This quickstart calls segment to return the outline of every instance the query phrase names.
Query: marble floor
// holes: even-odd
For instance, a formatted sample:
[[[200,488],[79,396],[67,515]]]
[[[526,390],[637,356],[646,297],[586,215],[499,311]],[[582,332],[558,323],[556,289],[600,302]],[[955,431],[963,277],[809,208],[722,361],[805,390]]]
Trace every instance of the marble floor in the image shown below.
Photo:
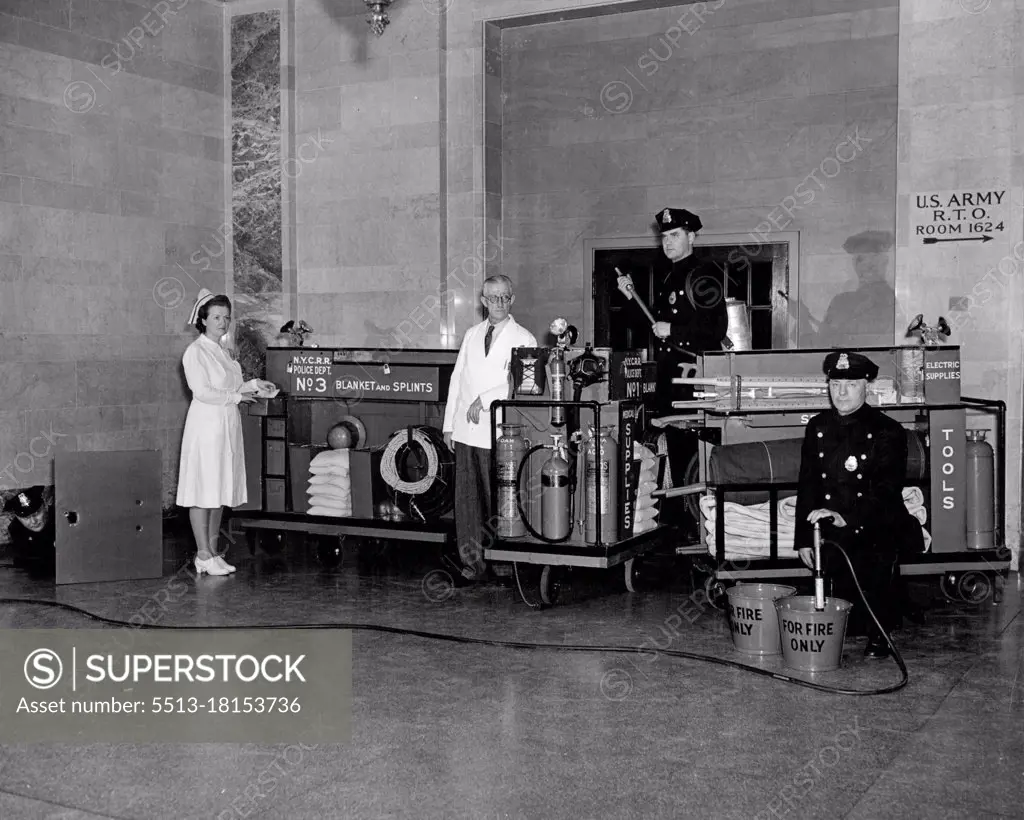
[[[139,818],[354,818],[836,818],[1003,818],[1024,816],[1024,632],[1019,575],[1012,574],[999,603],[966,604],[945,599],[933,578],[913,583],[912,594],[927,610],[927,621],[895,633],[910,670],[909,686],[894,694],[861,698],[823,693],[728,667],[645,652],[629,655],[500,648],[360,630],[353,632],[352,740],[298,751],[283,745],[181,744],[6,745],[0,749],[0,818]],[[625,593],[612,573],[577,573],[555,609],[530,611],[508,587],[452,588],[424,548],[350,544],[338,567],[326,569],[303,543],[250,555],[241,544],[230,555],[240,569],[230,578],[191,577],[161,611],[159,622],[181,626],[320,622],[363,623],[492,639],[580,645],[662,646],[741,662],[722,614],[691,596],[688,566],[668,560],[646,592]],[[57,586],[9,564],[0,568],[0,597],[59,600],[107,617],[129,619],[167,580]],[[816,675],[815,680],[845,688],[877,689],[900,679],[894,662],[863,659],[863,639],[850,639],[841,671]],[[97,628],[97,623],[67,610],[0,603],[0,624],[6,628]],[[168,536],[165,545],[167,575],[180,571],[188,541]],[[784,672],[778,658],[757,664]]]

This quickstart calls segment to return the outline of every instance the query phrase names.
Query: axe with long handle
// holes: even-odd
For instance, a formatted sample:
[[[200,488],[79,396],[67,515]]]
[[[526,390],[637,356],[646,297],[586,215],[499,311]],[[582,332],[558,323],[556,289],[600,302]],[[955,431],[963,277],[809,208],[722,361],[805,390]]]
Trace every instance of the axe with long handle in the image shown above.
[[[618,289],[627,299],[635,301],[639,306],[651,324],[652,330],[657,323],[655,318],[639,294],[636,292],[635,287],[630,277],[624,274],[616,267],[614,269],[619,276],[628,279],[628,284],[625,285],[619,284]],[[680,353],[684,354],[696,361],[697,355],[674,343],[669,340],[664,340]]]
[[[628,279],[628,284],[624,285],[619,285],[619,289],[627,299],[633,300],[637,303],[648,319],[653,327],[656,323],[655,318],[645,303],[636,291],[631,278],[622,273],[616,266],[615,270],[619,277],[624,277]]]

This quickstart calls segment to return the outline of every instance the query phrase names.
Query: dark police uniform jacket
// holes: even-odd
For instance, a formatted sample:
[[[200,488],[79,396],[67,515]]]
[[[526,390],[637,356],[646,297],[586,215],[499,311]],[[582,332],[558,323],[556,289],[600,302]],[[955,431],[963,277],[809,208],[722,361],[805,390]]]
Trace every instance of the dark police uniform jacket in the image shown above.
[[[807,425],[802,450],[796,511],[795,548],[813,548],[813,525],[807,521],[808,514],[815,509],[826,508],[839,513],[847,523],[845,528],[822,526],[823,537],[842,539],[844,546],[894,556],[900,551],[920,552],[924,548],[920,523],[907,511],[902,496],[907,470],[907,433],[901,425],[876,408],[866,404],[852,414],[842,417],[833,409],[817,414]]]
[[[8,530],[11,552],[16,562],[36,562],[49,565],[55,561],[55,520],[52,514],[48,514],[48,521],[42,530],[37,532],[25,527],[16,517],[11,520]]]
[[[672,264],[667,274],[660,271],[655,272],[656,291],[652,311],[657,321],[671,323],[671,335],[666,339],[655,338],[655,357],[658,364],[658,391],[660,401],[666,411],[671,411],[671,401],[690,395],[693,391],[680,391],[678,386],[672,385],[671,379],[683,375],[678,364],[693,364],[702,352],[721,349],[729,327],[722,281],[722,274],[714,264],[698,260],[692,255]]]

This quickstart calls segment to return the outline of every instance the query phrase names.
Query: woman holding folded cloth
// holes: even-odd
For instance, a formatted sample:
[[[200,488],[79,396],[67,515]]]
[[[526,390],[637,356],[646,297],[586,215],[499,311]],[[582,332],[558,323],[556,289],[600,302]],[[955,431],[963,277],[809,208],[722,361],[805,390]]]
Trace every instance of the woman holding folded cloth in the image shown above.
[[[189,509],[189,517],[198,548],[195,564],[197,574],[226,575],[236,570],[219,555],[217,545],[224,506],[235,507],[247,502],[245,467],[239,405],[276,394],[276,387],[270,382],[257,379],[243,381],[240,365],[222,344],[231,322],[231,303],[227,297],[202,289],[188,321],[202,334],[184,351],[183,362],[187,382],[193,396],[188,412],[182,442],[176,503]]]

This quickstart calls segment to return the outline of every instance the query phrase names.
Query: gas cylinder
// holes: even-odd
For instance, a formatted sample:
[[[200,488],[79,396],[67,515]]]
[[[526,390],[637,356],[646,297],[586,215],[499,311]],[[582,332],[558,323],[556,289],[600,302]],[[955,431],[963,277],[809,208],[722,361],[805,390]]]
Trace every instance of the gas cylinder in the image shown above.
[[[566,538],[570,531],[570,469],[561,434],[552,434],[553,442],[551,457],[543,464],[541,472],[541,487],[542,535],[547,539],[558,540]]]
[[[562,402],[564,398],[564,384],[567,374],[564,350],[560,347],[553,350],[548,360],[550,394],[552,402]],[[565,425],[565,407],[552,407],[550,413],[550,422],[553,427],[561,427]]]
[[[502,538],[526,536],[526,528],[518,512],[519,490],[517,484],[518,470],[530,444],[522,435],[523,425],[517,424],[500,424],[501,433],[496,443],[497,511],[497,534]]]
[[[610,427],[602,426],[596,432],[592,425],[585,446],[585,466],[584,487],[586,502],[585,525],[585,542],[596,543],[598,539],[598,521],[600,521],[600,538],[603,545],[618,541],[618,507],[617,444],[612,436]]]
[[[967,486],[966,495],[967,535],[967,548],[972,549],[991,549],[995,547],[994,466],[993,448],[985,441],[985,430],[967,430],[966,465]]]

